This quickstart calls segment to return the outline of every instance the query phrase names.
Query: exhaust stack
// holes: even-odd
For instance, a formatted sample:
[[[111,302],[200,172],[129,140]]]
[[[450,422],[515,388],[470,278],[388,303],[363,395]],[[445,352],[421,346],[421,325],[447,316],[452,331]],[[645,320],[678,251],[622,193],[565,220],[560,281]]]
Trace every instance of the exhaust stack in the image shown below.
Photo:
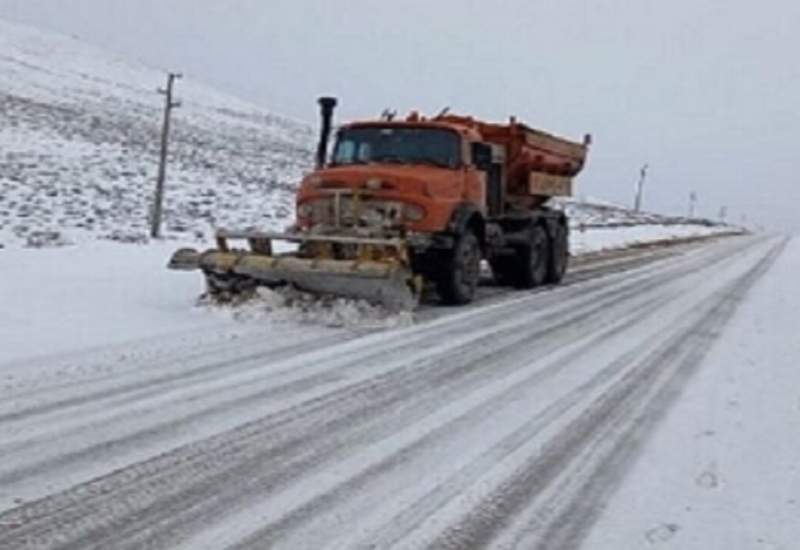
[[[329,139],[332,128],[332,122],[334,110],[337,104],[337,99],[333,97],[321,97],[318,101],[321,111],[321,130],[317,153],[316,163],[317,169],[323,168],[326,160]]]

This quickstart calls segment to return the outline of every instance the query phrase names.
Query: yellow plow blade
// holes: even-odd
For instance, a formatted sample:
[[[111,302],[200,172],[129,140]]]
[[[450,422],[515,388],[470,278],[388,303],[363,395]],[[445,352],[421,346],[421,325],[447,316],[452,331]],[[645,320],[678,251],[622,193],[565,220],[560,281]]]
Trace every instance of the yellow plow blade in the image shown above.
[[[254,284],[271,287],[290,285],[311,293],[364,300],[381,305],[392,310],[411,310],[417,305],[421,286],[418,280],[408,268],[396,262],[386,261],[359,260],[310,259],[293,256],[271,256],[255,252],[228,251],[212,250],[201,253],[191,249],[182,249],[175,253],[169,263],[170,269],[183,270],[201,269],[208,277],[217,276],[239,277]]]

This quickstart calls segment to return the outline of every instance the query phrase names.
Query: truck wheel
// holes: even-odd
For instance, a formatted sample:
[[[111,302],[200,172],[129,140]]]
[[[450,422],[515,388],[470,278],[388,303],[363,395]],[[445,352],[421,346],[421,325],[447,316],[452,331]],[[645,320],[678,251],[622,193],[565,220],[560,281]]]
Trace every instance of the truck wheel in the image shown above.
[[[226,303],[234,301],[238,299],[244,299],[250,296],[256,287],[255,281],[248,278],[234,275],[211,272],[205,272],[207,290],[206,295],[216,301],[222,303]]]
[[[437,280],[437,291],[444,302],[448,304],[459,305],[471,302],[474,298],[479,281],[480,271],[481,251],[477,237],[472,231],[467,231],[458,238],[456,242],[446,268]]]
[[[558,224],[553,235],[549,238],[550,244],[550,260],[548,263],[548,268],[545,282],[549,284],[557,284],[561,282],[567,270],[569,258],[568,241],[568,230],[566,226]]]
[[[530,240],[528,245],[521,249],[518,255],[519,261],[519,277],[517,283],[518,288],[527,289],[541,285],[545,282],[547,275],[550,256],[550,248],[547,236],[543,228],[537,225],[532,228],[530,232]]]

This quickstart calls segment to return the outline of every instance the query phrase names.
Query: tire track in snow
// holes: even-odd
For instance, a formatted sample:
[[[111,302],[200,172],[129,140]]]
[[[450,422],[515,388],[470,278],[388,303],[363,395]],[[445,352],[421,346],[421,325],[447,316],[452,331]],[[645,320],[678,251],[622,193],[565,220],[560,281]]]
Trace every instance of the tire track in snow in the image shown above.
[[[686,381],[693,370],[697,367],[714,339],[714,335],[732,315],[735,297],[740,297],[772,263],[782,249],[782,244],[768,250],[764,260],[696,306],[692,322],[671,331],[664,342],[656,346],[649,342],[638,349],[644,359],[638,359],[626,377],[586,407],[585,411],[568,425],[540,451],[473,508],[471,512],[457,524],[451,526],[430,543],[430,548],[460,548],[509,547],[553,549],[579,548],[580,533],[591,526],[590,517],[579,512],[596,509],[598,500],[586,501],[581,499],[601,485],[610,491],[616,479],[601,474],[602,469],[618,466],[617,460],[630,449],[625,445],[649,414],[665,411],[664,403],[658,402]],[[525,524],[526,529],[509,541],[495,540],[522,509],[532,501],[536,504]],[[537,496],[565,476],[569,483],[582,482],[582,490],[572,491],[566,500],[563,496],[567,489],[563,483],[549,502],[535,503]],[[590,459],[579,476],[567,464],[578,462],[588,455]],[[601,453],[599,446],[611,449],[598,459],[594,454]]]
[[[119,384],[119,380],[112,380],[112,386],[81,394],[77,396],[73,395],[64,399],[54,400],[21,408],[7,402],[3,408],[7,411],[0,413],[0,424],[24,420],[54,412],[69,414],[77,406],[89,403],[96,406],[120,407],[155,389],[170,389],[184,385],[188,382],[208,376],[218,376],[228,370],[241,371],[241,364],[255,360],[263,360],[264,354],[269,354],[274,358],[291,357],[301,352],[328,347],[340,342],[347,336],[338,334],[318,341],[297,343],[277,348],[265,346],[261,349],[231,356],[231,350],[227,348],[219,351],[205,351],[185,354],[180,357],[169,357],[148,366],[152,369],[168,368],[170,364],[180,361],[191,364],[199,362],[202,366],[154,377],[143,381],[139,379],[127,384]],[[72,383],[56,388],[48,388],[48,399],[61,388],[71,390]],[[37,390],[36,394],[42,394],[43,390]],[[76,384],[87,384],[85,380]],[[27,397],[23,394],[16,399]]]
[[[528,374],[524,380],[513,379],[515,383],[498,395],[494,395],[446,423],[440,424],[422,437],[413,441],[355,476],[312,499],[277,522],[263,526],[246,540],[238,544],[235,548],[246,548],[256,545],[268,546],[276,540],[280,533],[299,528],[306,517],[319,513],[356,488],[364,485],[378,475],[386,475],[405,461],[407,456],[427,446],[437,445],[459,430],[474,424],[480,418],[491,414],[499,402],[521,399],[535,385],[556,374],[570,358],[578,357],[588,352],[601,341],[628,328],[645,316],[650,308],[658,305],[658,300],[644,303],[636,315],[615,324],[607,330],[597,333],[565,357],[560,357],[541,369]],[[459,480],[447,483],[447,487],[439,487],[418,502],[403,515],[393,518],[390,526],[382,526],[380,532],[373,543],[378,548],[389,547],[391,538],[398,540],[402,537],[390,534],[392,527],[408,530],[411,524],[419,523],[441,504],[458,493],[471,472],[481,471],[508,451],[502,448],[498,455],[494,447],[481,456],[482,462],[461,475]],[[561,398],[533,417],[525,426],[524,434],[533,436],[550,420],[575,403],[585,393],[615,374],[619,366],[610,366],[600,372],[588,383]]]
[[[769,252],[765,259],[755,266],[734,284],[719,292],[706,316],[683,333],[681,342],[691,342],[682,360],[675,365],[674,370],[658,388],[647,408],[640,407],[637,416],[626,423],[624,431],[603,461],[595,464],[595,469],[574,492],[568,503],[550,523],[544,534],[539,537],[542,542],[535,548],[544,550],[579,548],[595,521],[601,508],[600,503],[607,501],[642,447],[645,440],[643,436],[652,431],[662,419],[701,365],[703,359],[715,342],[749,290],[774,264],[787,245],[789,240],[783,240]],[[602,483],[590,483],[593,478],[603,479]]]

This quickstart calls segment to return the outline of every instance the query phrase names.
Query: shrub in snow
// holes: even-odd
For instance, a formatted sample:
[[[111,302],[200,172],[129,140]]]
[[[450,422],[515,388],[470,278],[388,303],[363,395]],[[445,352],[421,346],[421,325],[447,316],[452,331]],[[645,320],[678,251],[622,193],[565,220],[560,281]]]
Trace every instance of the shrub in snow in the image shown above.
[[[72,244],[69,240],[64,237],[59,231],[51,230],[36,230],[30,232],[26,238],[25,246],[29,248],[34,248],[57,247],[66,246]]]
[[[145,244],[149,242],[148,236],[144,233],[133,231],[123,230],[115,230],[101,237],[106,240],[130,244]]]

